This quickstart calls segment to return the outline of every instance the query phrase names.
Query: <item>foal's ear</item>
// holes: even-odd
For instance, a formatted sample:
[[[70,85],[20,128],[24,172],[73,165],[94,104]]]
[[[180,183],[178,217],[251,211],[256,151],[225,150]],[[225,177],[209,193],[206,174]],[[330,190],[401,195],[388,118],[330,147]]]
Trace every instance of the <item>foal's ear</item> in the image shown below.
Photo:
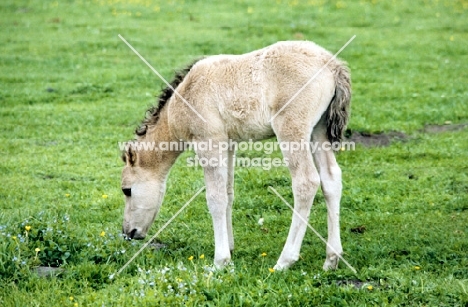
[[[129,147],[127,150],[123,151],[121,158],[122,158],[123,162],[132,166],[135,164],[136,158],[136,154],[133,149],[134,148]]]

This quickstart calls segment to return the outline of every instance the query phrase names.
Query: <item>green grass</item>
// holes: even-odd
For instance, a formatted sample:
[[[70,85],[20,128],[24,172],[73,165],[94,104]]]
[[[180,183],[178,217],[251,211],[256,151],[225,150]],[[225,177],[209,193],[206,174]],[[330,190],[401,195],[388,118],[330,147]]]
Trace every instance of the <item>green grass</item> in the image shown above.
[[[204,306],[466,306],[468,302],[468,129],[432,134],[423,132],[425,124],[468,123],[468,56],[466,46],[468,38],[468,2],[443,0],[407,1],[245,1],[168,1],[145,0],[5,1],[0,4],[0,155],[0,306],[11,306]],[[382,148],[366,148],[358,145],[355,151],[342,152],[337,156],[343,171],[342,236],[346,259],[359,271],[355,275],[343,263],[336,272],[322,272],[325,247],[310,231],[305,237],[300,261],[288,271],[270,273],[283,247],[292,214],[267,188],[273,185],[288,201],[293,202],[287,169],[238,168],[236,172],[236,195],[234,217],[236,247],[232,266],[222,271],[212,271],[213,233],[204,197],[199,196],[157,239],[167,246],[160,251],[148,248],[119,276],[109,279],[141,246],[144,242],[125,242],[120,235],[124,199],[120,191],[121,160],[117,143],[133,138],[133,132],[163,84],[118,37],[120,33],[168,80],[174,71],[202,55],[247,52],[281,40],[310,39],[335,53],[355,33],[357,37],[340,55],[352,69],[353,101],[350,129],[370,132],[403,131],[410,139]],[[185,167],[190,151],[180,158],[171,173],[164,205],[150,233],[154,233],[204,184],[201,169]],[[326,210],[322,193],[317,195],[310,221],[319,232],[326,235]],[[65,270],[54,278],[40,278],[33,272],[38,265],[60,266]],[[364,225],[366,231],[361,234],[350,231]],[[256,223],[261,216],[266,221],[262,227]]]

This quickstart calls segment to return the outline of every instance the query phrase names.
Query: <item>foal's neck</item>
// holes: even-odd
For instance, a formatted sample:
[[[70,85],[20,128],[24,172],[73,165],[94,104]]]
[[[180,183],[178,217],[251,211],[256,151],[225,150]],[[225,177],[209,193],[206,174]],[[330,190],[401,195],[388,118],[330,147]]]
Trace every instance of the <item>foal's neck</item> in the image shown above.
[[[158,177],[165,179],[170,169],[182,152],[181,148],[171,149],[169,145],[172,142],[178,142],[175,136],[171,133],[168,122],[167,108],[166,107],[161,110],[158,120],[154,126],[148,127],[147,133],[142,141],[149,142],[154,142],[156,150],[153,150],[148,153],[149,167],[155,170]]]

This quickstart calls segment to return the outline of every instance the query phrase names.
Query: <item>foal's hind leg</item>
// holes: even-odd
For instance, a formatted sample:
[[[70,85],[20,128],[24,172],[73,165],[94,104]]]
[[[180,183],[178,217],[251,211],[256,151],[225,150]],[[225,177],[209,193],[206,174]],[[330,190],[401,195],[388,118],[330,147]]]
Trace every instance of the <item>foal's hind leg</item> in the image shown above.
[[[326,259],[323,268],[325,270],[332,269],[336,269],[339,261],[339,257],[343,252],[341,243],[340,234],[339,216],[341,195],[342,191],[341,170],[336,161],[333,149],[325,150],[323,144],[328,141],[324,119],[322,118],[312,133],[312,139],[318,149],[313,152],[313,156],[319,172],[321,181],[322,189],[327,206],[328,216],[328,239],[326,251]]]
[[[289,232],[286,242],[280,257],[274,268],[279,270],[284,269],[289,267],[298,260],[301,246],[307,227],[307,223],[309,216],[311,207],[320,182],[319,174],[313,163],[311,152],[307,147],[300,150],[283,150],[283,156],[287,160],[292,179],[292,185],[294,200],[294,209],[291,226]],[[297,144],[305,143],[308,145],[309,135],[305,134],[303,139],[294,139],[278,136],[278,141],[283,142],[285,141]]]

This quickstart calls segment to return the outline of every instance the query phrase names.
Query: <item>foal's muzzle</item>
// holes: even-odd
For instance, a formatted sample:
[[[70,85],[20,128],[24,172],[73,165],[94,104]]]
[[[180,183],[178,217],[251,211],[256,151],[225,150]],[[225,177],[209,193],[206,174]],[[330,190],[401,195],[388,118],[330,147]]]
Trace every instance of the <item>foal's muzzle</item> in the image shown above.
[[[141,240],[145,238],[145,236],[140,234],[136,228],[134,228],[129,232],[127,233],[123,228],[122,230],[124,238],[124,239],[129,241],[134,239],[137,240]]]

